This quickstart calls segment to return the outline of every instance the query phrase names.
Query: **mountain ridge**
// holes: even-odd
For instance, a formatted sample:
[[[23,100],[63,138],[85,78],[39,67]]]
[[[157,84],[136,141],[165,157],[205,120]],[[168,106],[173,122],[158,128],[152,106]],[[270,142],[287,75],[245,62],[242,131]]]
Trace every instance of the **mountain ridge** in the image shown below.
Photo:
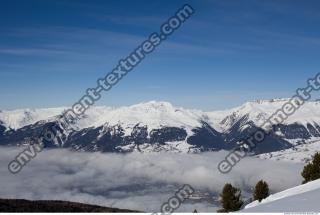
[[[258,100],[245,103],[237,107],[221,111],[213,111],[207,112],[199,110],[176,107],[168,102],[151,101],[117,108],[104,106],[96,106],[89,109],[77,123],[79,130],[70,133],[64,132],[62,128],[57,121],[58,117],[67,108],[25,109],[0,112],[0,145],[23,145],[25,140],[41,135],[41,130],[51,126],[58,126],[65,135],[65,140],[59,139],[53,143],[45,143],[46,147],[68,147],[88,151],[88,146],[95,151],[112,152],[121,152],[140,151],[144,152],[157,151],[196,152],[224,150],[229,150],[237,145],[237,141],[251,134],[269,116],[290,99],[272,99],[270,100]],[[311,101],[305,103],[296,113],[283,123],[275,126],[275,132],[267,138],[265,143],[255,149],[254,154],[268,153],[287,149],[295,146],[299,140],[320,140],[320,101]]]

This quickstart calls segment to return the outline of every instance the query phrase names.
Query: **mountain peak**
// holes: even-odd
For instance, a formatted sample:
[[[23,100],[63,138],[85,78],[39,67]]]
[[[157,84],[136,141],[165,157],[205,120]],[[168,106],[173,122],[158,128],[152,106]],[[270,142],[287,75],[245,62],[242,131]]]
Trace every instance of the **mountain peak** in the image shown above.
[[[254,103],[258,104],[271,103],[286,102],[290,100],[290,98],[277,98],[273,99],[260,99],[254,100],[248,103]]]
[[[130,106],[132,108],[138,108],[155,109],[173,109],[175,108],[171,103],[163,101],[159,101],[151,100],[153,101],[144,102]]]

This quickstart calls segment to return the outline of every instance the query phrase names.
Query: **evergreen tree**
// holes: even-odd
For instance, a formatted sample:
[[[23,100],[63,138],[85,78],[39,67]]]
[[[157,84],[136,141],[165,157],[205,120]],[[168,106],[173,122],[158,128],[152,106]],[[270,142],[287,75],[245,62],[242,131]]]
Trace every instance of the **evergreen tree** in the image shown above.
[[[224,207],[221,209],[217,211],[220,212],[231,212],[236,211],[240,209],[243,203],[241,199],[241,193],[240,189],[237,188],[232,186],[231,184],[227,183],[224,187],[221,194],[220,193],[222,207]]]
[[[257,201],[261,202],[263,198],[264,199],[268,197],[269,195],[269,187],[267,183],[265,181],[261,180],[256,184],[253,196],[254,200],[259,200]]]
[[[320,153],[318,152],[313,156],[313,160],[305,166],[301,174],[302,175],[304,179],[303,184],[317,179],[320,179]]]
[[[196,209],[192,212],[194,213],[198,213]]]

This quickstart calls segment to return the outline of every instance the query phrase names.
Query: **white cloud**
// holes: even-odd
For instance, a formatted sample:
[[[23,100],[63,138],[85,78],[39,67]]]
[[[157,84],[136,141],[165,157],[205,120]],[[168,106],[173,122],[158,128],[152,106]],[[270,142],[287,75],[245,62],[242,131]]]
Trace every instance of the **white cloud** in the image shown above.
[[[279,191],[300,184],[301,180],[300,172],[303,165],[290,163],[262,160],[255,158],[245,158],[227,175],[220,174],[217,169],[217,164],[226,153],[221,152],[198,154],[175,154],[171,153],[161,154],[142,154],[138,153],[124,154],[111,154],[71,152],[67,150],[48,150],[41,153],[33,160],[17,175],[13,175],[7,171],[7,164],[23,149],[19,148],[0,148],[0,155],[1,166],[0,171],[1,179],[0,198],[54,199],[82,202],[129,209],[136,209],[146,211],[159,211],[161,204],[167,201],[182,184],[189,184],[197,190],[208,191],[214,195],[218,194],[226,182],[230,182],[240,187],[245,195],[260,178],[267,181],[274,192]],[[215,211],[217,206],[212,203],[204,202],[195,204],[186,203],[181,206],[180,211],[192,212],[196,207],[198,211]]]

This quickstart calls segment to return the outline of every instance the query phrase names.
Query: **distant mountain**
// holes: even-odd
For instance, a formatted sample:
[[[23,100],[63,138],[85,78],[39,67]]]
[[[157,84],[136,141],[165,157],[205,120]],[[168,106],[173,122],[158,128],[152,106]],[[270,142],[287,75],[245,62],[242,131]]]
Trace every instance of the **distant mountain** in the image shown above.
[[[222,150],[229,150],[235,147],[238,140],[249,136],[260,124],[285,103],[289,99],[274,99],[272,100],[260,100],[246,103],[238,107],[229,110],[208,112],[197,110],[190,110],[174,106],[167,102],[159,102],[153,101],[126,107],[115,108],[109,107],[91,107],[77,124],[79,131],[68,132],[63,130],[62,126],[57,121],[60,114],[68,108],[26,109],[7,111],[0,111],[0,145],[23,145],[30,144],[34,138],[40,136],[44,129],[54,125],[58,127],[64,138],[59,138],[52,142],[45,142],[45,146],[49,148],[55,147],[70,148],[74,150],[87,151],[116,152],[130,152],[134,151],[147,152],[161,152],[165,151],[176,152],[200,152]],[[254,153],[259,154],[274,152],[289,149],[300,144],[302,140],[306,142],[320,141],[320,102],[308,102],[292,116],[287,119],[283,124],[277,126],[276,132],[268,136],[265,141],[256,147]]]

